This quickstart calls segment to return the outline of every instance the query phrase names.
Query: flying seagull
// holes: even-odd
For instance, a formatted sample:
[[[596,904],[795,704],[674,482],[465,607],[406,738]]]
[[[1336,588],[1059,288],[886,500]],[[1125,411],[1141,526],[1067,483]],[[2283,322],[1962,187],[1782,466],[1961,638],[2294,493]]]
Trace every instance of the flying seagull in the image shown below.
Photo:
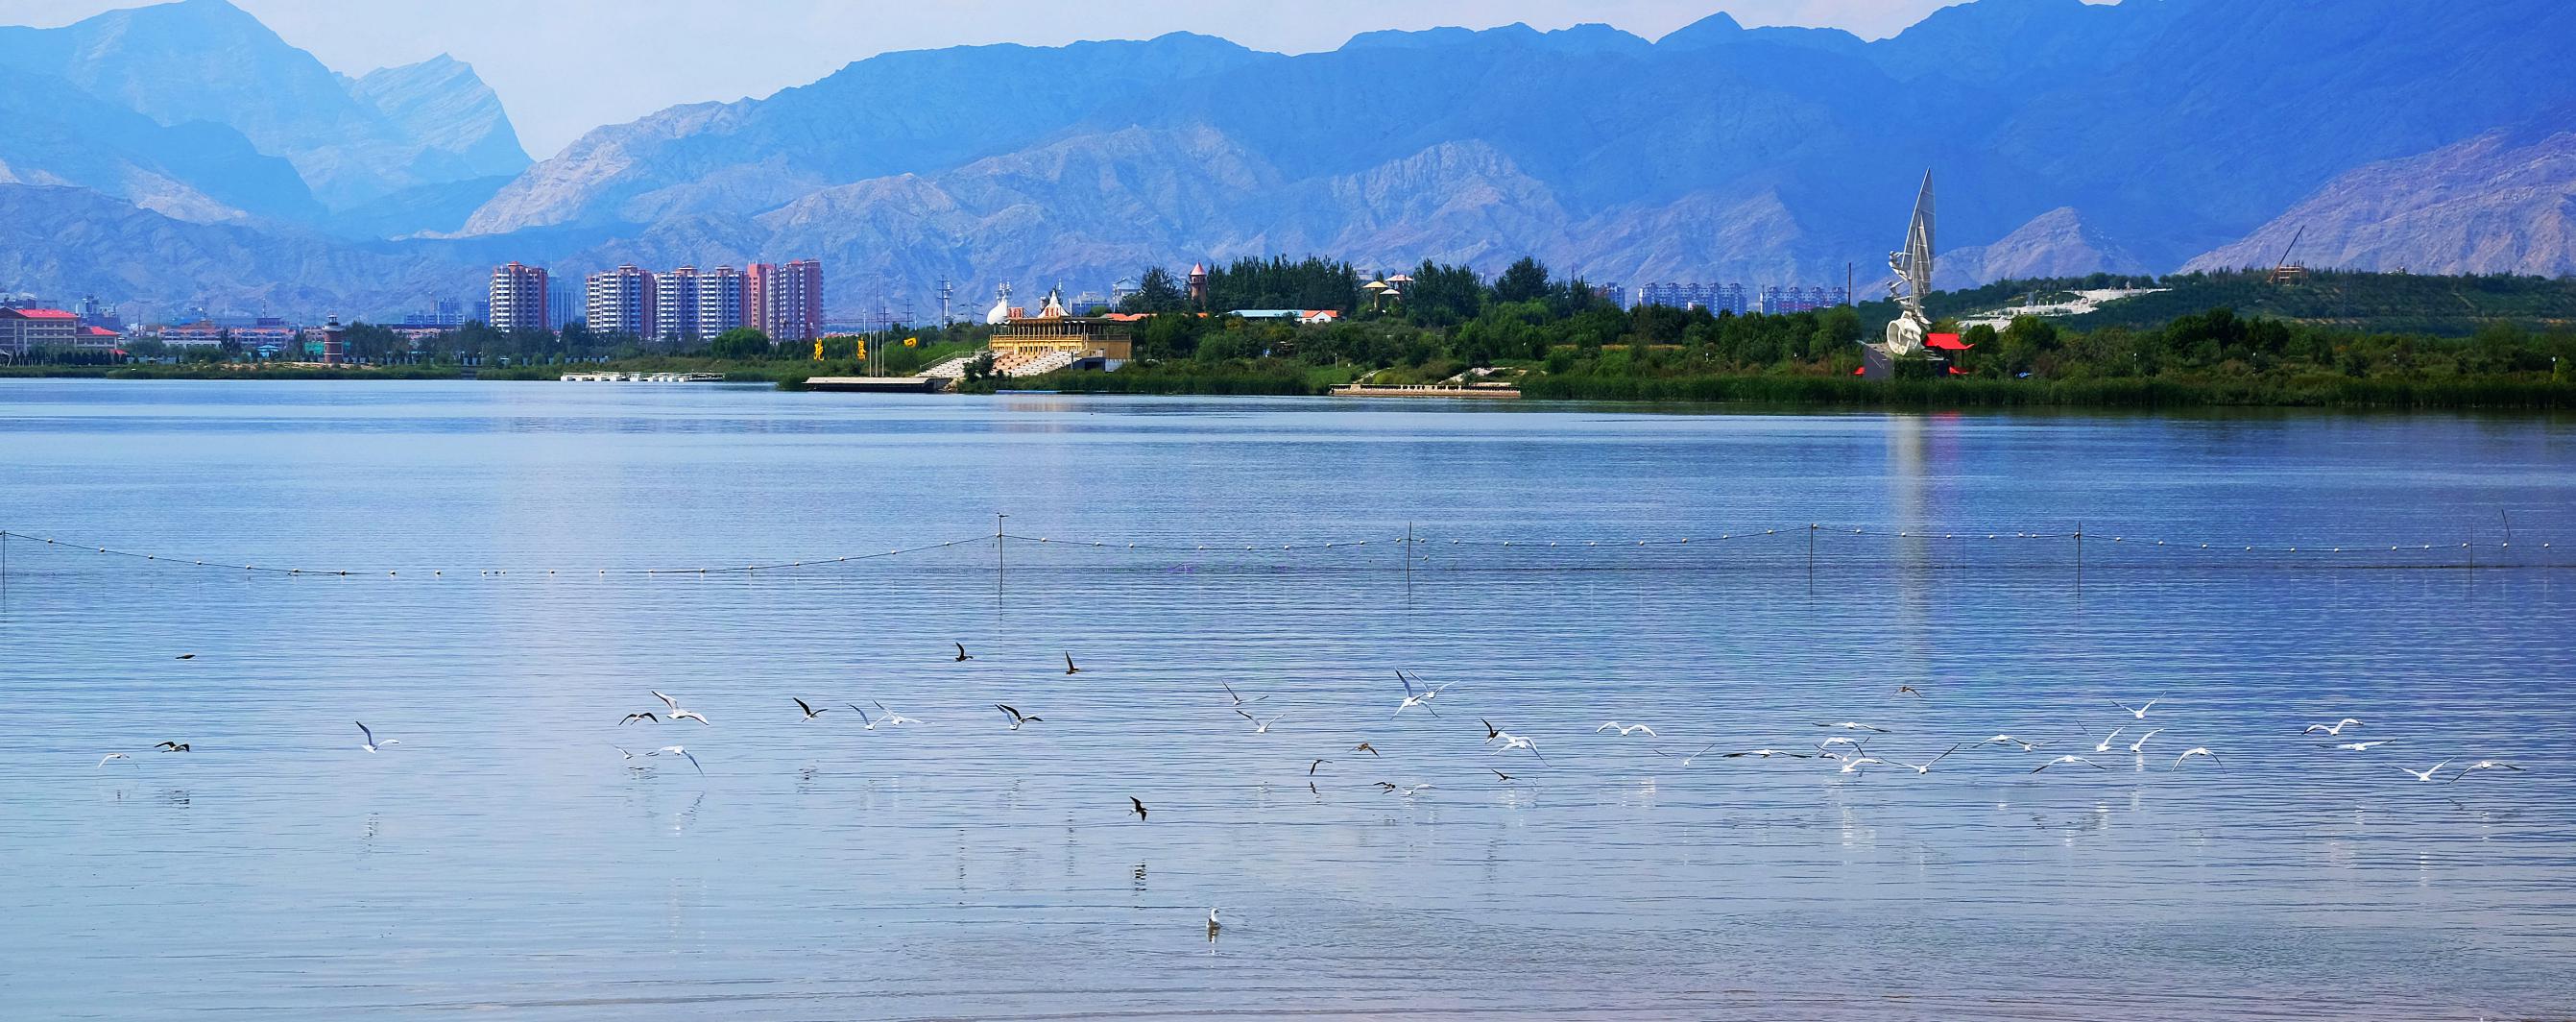
[[[819,710],[812,707],[800,698],[791,697],[802,713],[802,719],[809,722],[817,718],[821,713],[828,712],[828,708]]]
[[[1266,734],[1272,725],[1284,718],[1285,714],[1275,715],[1267,720],[1261,720],[1244,711],[1238,710],[1236,712],[1255,725],[1254,734]]]
[[[1229,684],[1221,680],[1220,683],[1232,701],[1233,705],[1239,707],[1254,702],[1265,700],[1268,696],[1258,696],[1248,700],[1236,693]]]
[[[641,771],[651,769],[651,765],[647,763],[637,762],[638,758],[635,754],[621,746],[611,745],[621,753],[621,757],[628,769]]]
[[[126,753],[111,753],[105,755],[98,761],[97,768],[103,768],[110,760],[131,759]]]
[[[1614,729],[1624,737],[1641,731],[1651,737],[1659,737],[1650,726],[1644,724],[1624,725],[1617,721],[1613,720],[1604,723],[1596,729],[1595,734]]]
[[[2040,747],[2040,743],[2024,741],[2008,734],[2000,734],[1978,744],[2003,744],[2019,746],[2022,751],[2028,752],[2035,751]]]
[[[2330,725],[2325,723],[2310,724],[2302,733],[2309,734],[2322,732],[2332,736],[2340,736],[2341,731],[2348,726],[2366,726],[2364,721],[2347,717],[2339,720]]]
[[[2177,768],[2186,760],[2196,755],[2210,758],[2214,763],[2218,762],[2213,752],[2205,747],[2195,747],[2187,750],[2177,757],[2172,766]]]
[[[703,777],[704,773],[702,765],[682,745],[674,745],[661,748],[648,755],[679,755],[689,760]]]
[[[1310,764],[1309,773],[1310,777],[1314,775],[1317,769],[1320,765],[1330,760],[1322,758],[1316,758]]]
[[[2364,751],[2387,744],[2390,740],[2375,740],[2336,744],[2330,747],[2338,750],[2355,751]]]
[[[864,729],[872,731],[876,728],[878,721],[870,718],[864,709],[853,704],[844,704],[858,714],[862,720]]]
[[[1355,747],[1354,751],[1364,751],[1369,752],[1373,757],[1381,754],[1368,742],[1364,741]]]
[[[2108,753],[2111,749],[2112,740],[2126,728],[2117,728],[2098,743],[2094,750],[2097,754],[2102,753]]]
[[[660,719],[650,712],[639,712],[626,715],[620,722],[620,727],[640,720],[648,722],[659,723]]]
[[[2063,764],[2080,764],[2094,767],[2098,769],[2108,769],[2084,757],[2072,755],[2064,755],[2051,760],[2030,772],[2035,774],[2051,767]]]
[[[964,662],[975,658],[968,653],[961,643],[953,643],[956,647],[956,655],[953,662]]]
[[[1395,672],[1408,693],[1402,700],[1395,712],[1399,717],[1403,709],[1419,707],[1438,716],[1437,712],[1430,710],[1428,703],[1437,693],[1427,689],[1417,689],[1413,682],[1400,668]]]
[[[1024,724],[1034,722],[1043,722],[1041,717],[1026,715],[1011,706],[1003,704],[994,704],[996,709],[1006,714],[1010,720],[1010,730],[1015,731],[1020,729]]]
[[[1909,685],[1901,685],[1897,690],[1897,694],[1912,694],[1922,699],[1923,693],[1913,686]]]
[[[1488,721],[1480,717],[1479,722],[1487,728],[1488,733],[1486,741],[1489,742],[1496,740],[1502,736],[1502,732]]]
[[[181,660],[190,660],[195,658],[197,654],[191,653],[184,653],[176,656],[174,659]]]
[[[1812,758],[1810,755],[1766,748],[1722,754],[1722,758],[1732,759],[1737,758],[1754,757],[1767,759],[1776,756],[1786,756],[1792,758]]]
[[[1913,764],[1900,761],[1888,760],[1888,764],[1901,766],[1915,771],[1919,776],[1928,775],[1933,765],[1965,745],[1961,743],[1953,746],[1949,749],[1922,764]]]
[[[1064,655],[1066,666],[1065,674],[1069,676],[1081,673],[1081,669],[1076,666],[1068,651]]]
[[[401,743],[399,739],[386,739],[380,742],[374,738],[370,729],[360,721],[355,724],[362,732],[362,748],[372,754],[380,751],[380,746],[389,746]]]
[[[183,753],[192,751],[189,743],[182,743],[165,740],[152,747],[163,752],[174,752]]]
[[[920,719],[907,717],[887,708],[880,702],[872,700],[872,704],[877,706],[880,712],[880,722],[888,726],[897,726],[921,723]]]
[[[651,694],[665,704],[669,711],[666,715],[667,720],[673,722],[683,719],[694,719],[703,725],[711,723],[700,713],[682,708],[674,698],[656,690],[651,690]]]
[[[1865,755],[1843,760],[1839,772],[1843,774],[1856,774],[1863,766],[1873,764],[1884,764],[1890,762]]]
[[[1849,721],[1837,723],[1820,723],[1815,726],[1858,732],[1889,733],[1888,729],[1862,723]]]
[[[2147,740],[2164,729],[2159,728],[2150,730],[2139,736],[2130,747],[2130,752],[2143,754],[2143,746]]]
[[[2117,700],[2110,700],[2118,707],[2132,714],[2134,718],[2141,721],[2145,719],[2150,708],[2163,698],[2160,694],[2157,698],[2151,699],[2138,707],[2131,707]]]
[[[2450,761],[2446,759],[2422,771],[2418,771],[2402,767],[2397,768],[2414,777],[2420,782],[2430,783],[2437,771],[2446,765]]]
[[[1511,776],[1499,770],[1486,768],[1492,773],[1502,782],[1509,783],[1515,779]]]
[[[1131,795],[1132,811],[1139,817],[1140,821],[1148,820],[1148,809],[1140,800]]]
[[[2490,760],[2481,760],[2464,768],[2451,779],[2452,784],[2474,772],[2485,770],[2495,770],[2500,769],[2521,772],[2522,768],[2508,763]]]

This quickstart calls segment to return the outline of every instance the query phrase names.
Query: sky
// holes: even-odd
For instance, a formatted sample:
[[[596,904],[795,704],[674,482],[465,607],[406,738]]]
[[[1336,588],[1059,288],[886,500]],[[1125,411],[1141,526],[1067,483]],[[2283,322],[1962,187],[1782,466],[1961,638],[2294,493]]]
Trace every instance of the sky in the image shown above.
[[[1359,31],[1457,26],[1483,28],[1522,22],[1544,29],[1601,21],[1651,40],[1722,9],[1746,25],[1833,25],[1872,39],[1894,34],[1951,0],[1272,0],[729,0],[233,0],[285,39],[350,76],[447,53],[471,64],[500,97],[532,156],[544,159],[595,126],[625,122],[674,104],[759,96],[818,79],[852,61],[888,51],[1003,42],[1054,45],[1083,39],[1146,38],[1176,30],[1217,35],[1257,49],[1294,53],[1334,49]],[[61,25],[113,8],[139,6],[131,0],[0,0],[0,24]]]

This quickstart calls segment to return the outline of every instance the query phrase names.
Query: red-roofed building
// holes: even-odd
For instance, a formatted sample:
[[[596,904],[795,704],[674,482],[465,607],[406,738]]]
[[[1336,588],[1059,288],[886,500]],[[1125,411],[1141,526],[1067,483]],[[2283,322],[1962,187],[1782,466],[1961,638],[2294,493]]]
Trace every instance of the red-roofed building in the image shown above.
[[[77,316],[65,310],[26,308],[0,308],[0,353],[15,358],[22,358],[38,347],[71,347],[75,345],[80,327]]]
[[[162,343],[171,347],[191,347],[220,345],[225,339],[225,329],[209,321],[201,321],[193,324],[167,325],[160,328],[158,338]]]
[[[116,350],[121,348],[125,336],[116,330],[95,326],[82,326],[75,337],[74,346],[81,349],[96,350]]]
[[[1932,333],[1925,338],[1925,346],[1936,350],[1955,351],[1968,351],[1974,346],[1962,341],[1962,335],[1954,333]]]

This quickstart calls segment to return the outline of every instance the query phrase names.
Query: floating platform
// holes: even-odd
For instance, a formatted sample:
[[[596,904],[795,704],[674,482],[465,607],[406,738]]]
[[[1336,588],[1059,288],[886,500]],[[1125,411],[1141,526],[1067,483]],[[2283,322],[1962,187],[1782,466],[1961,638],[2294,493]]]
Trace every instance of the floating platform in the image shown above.
[[[804,385],[807,389],[821,391],[875,393],[931,393],[944,389],[947,381],[940,377],[816,377],[808,379]]]
[[[616,382],[683,383],[722,382],[725,374],[717,373],[695,372],[684,373],[678,372],[647,373],[633,372],[578,372],[560,374],[560,382]]]
[[[1518,388],[1502,386],[1396,385],[1351,384],[1329,388],[1328,395],[1338,397],[1409,397],[1487,399],[1518,399],[1523,395]]]

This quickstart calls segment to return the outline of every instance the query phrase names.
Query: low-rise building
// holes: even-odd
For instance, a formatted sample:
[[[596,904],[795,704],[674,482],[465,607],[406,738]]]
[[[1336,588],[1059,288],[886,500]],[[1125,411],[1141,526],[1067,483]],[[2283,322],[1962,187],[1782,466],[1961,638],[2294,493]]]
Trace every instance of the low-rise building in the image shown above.
[[[0,308],[0,353],[19,359],[40,348],[69,348],[75,346],[80,328],[77,316],[69,311],[44,308]]]

